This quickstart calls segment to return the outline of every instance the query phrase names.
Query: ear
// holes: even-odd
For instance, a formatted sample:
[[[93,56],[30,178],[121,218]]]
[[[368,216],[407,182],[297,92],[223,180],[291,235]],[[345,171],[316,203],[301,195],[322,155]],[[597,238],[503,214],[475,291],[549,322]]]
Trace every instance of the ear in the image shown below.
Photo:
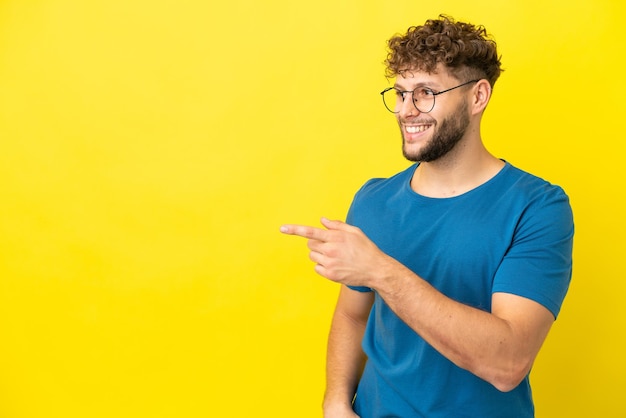
[[[490,83],[486,79],[482,79],[477,82],[472,90],[473,94],[472,95],[471,108],[471,112],[473,115],[482,113],[485,109],[490,99],[492,90]]]

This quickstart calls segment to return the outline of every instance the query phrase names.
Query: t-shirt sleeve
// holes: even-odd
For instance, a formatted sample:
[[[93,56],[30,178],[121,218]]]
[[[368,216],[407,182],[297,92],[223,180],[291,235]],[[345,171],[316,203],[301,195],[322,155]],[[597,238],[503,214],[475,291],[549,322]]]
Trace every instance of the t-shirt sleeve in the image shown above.
[[[573,216],[567,195],[558,186],[547,186],[548,190],[528,206],[519,220],[511,246],[495,275],[492,292],[503,292],[517,295],[536,301],[551,311],[556,319],[570,284],[572,269],[572,255],[574,228]]]
[[[355,220],[355,211],[359,204],[359,199],[366,189],[370,185],[374,183],[380,179],[371,179],[362,186],[356,194],[348,211],[346,218],[346,223],[355,226],[359,226]],[[363,292],[371,292],[372,290],[371,288],[362,286],[346,286],[349,288],[356,291]]]

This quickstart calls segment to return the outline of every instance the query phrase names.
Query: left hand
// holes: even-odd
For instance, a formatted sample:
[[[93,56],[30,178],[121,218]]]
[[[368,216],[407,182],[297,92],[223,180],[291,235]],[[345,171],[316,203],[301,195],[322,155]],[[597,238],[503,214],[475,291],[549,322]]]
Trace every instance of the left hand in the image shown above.
[[[390,261],[390,257],[385,254],[357,227],[352,226],[340,221],[322,218],[321,222],[325,229],[301,225],[284,225],[279,229],[282,233],[299,236],[308,239],[308,246],[310,250],[310,259],[316,263],[315,271],[322,276],[332,281],[346,285],[372,287],[375,280],[381,279],[384,266]]]

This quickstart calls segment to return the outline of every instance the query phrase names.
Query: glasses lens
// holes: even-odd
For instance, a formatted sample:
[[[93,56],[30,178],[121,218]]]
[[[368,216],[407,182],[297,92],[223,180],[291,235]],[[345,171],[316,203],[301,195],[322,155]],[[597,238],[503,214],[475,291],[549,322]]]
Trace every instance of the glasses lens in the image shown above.
[[[402,95],[394,88],[390,88],[392,89],[386,90],[382,93],[384,105],[390,112],[394,113],[398,113],[402,102]]]
[[[427,113],[431,111],[434,107],[435,96],[432,90],[425,88],[417,88],[413,93],[413,100],[416,108],[422,113]]]
[[[415,107],[422,113],[429,113],[434,107],[435,96],[432,91],[432,90],[424,88],[418,88],[411,93],[409,92],[404,92],[404,97],[408,100],[412,100]],[[403,102],[402,94],[396,88],[392,88],[382,93],[383,99],[385,106],[390,112],[395,113],[399,112]]]

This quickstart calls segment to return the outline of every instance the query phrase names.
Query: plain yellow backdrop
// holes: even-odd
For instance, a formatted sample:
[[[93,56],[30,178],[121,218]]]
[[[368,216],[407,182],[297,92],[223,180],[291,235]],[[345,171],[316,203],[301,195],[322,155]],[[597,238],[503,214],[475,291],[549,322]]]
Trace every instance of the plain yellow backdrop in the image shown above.
[[[484,141],[497,156],[564,187],[571,198],[576,220],[575,269],[570,293],[531,374],[539,417],[625,417],[623,393],[626,388],[625,282],[624,123],[624,6],[620,0],[363,1],[325,0],[314,2],[272,1],[128,0],[3,0],[0,11],[0,418],[200,417],[320,417],[326,334],[338,287],[313,274],[304,242],[278,233],[281,222],[317,223],[321,216],[343,219],[354,192],[370,177],[388,176],[406,167],[395,122],[383,108],[378,92],[389,84],[382,73],[386,38],[443,12],[487,27],[498,43],[505,68],[484,119]]]

